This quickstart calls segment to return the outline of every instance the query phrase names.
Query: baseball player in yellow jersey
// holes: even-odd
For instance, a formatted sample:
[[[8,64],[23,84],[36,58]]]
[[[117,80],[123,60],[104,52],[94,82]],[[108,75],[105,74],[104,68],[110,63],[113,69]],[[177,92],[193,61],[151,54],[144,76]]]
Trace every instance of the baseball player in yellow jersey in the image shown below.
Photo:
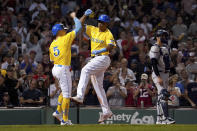
[[[70,125],[72,124],[70,120],[68,120],[68,114],[70,101],[72,86],[71,75],[70,71],[71,57],[71,45],[76,36],[80,31],[82,27],[81,21],[82,22],[85,20],[86,16],[90,15],[93,12],[89,9],[87,10],[86,10],[84,15],[82,16],[80,20],[77,18],[75,12],[73,12],[69,15],[74,19],[75,25],[75,29],[67,34],[64,27],[62,24],[57,24],[52,27],[52,35],[56,37],[55,39],[50,46],[49,50],[50,54],[50,60],[54,62],[54,66],[52,70],[52,73],[55,78],[58,82],[62,92],[59,97],[58,100],[57,110],[52,115],[61,121],[61,125]]]
[[[75,101],[79,103],[83,103],[84,96],[86,88],[90,78],[96,92],[99,101],[103,112],[98,121],[100,123],[112,116],[112,113],[108,105],[108,104],[105,92],[103,88],[103,82],[104,74],[105,70],[109,67],[111,61],[109,56],[109,52],[112,48],[116,46],[113,36],[109,29],[107,27],[110,20],[109,16],[108,16],[104,14],[99,16],[98,21],[98,27],[90,26],[91,25],[86,25],[86,34],[90,37],[91,43],[91,56],[92,58],[90,62],[89,62],[83,67],[78,85],[77,92],[77,96],[71,98]]]

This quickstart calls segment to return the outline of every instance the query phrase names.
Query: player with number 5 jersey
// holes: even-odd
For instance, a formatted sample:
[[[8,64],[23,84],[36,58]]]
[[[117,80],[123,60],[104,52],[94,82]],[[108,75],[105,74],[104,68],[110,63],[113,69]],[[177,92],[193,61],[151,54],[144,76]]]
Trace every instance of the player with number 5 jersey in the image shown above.
[[[92,11],[89,8],[81,18],[80,21],[77,17],[76,19],[76,14],[77,13],[73,12],[69,15],[74,19],[75,27],[76,28],[72,31],[68,33],[65,31],[69,28],[65,28],[62,24],[55,24],[52,28],[52,33],[55,38],[51,44],[49,50],[50,56],[50,60],[53,61],[54,65],[53,70],[52,68],[52,73],[59,86],[61,89],[62,93],[59,95],[58,100],[57,110],[53,113],[53,116],[57,118],[57,119],[61,121],[61,125],[70,125],[72,124],[70,120],[68,120],[68,116],[70,101],[72,87],[72,83],[70,70],[71,58],[71,45],[73,41],[82,28],[82,24],[87,16],[91,14]]]

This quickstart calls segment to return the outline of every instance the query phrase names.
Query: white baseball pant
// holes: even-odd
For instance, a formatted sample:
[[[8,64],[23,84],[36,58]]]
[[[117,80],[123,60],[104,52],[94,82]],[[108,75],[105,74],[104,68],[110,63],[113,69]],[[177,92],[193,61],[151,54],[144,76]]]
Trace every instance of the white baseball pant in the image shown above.
[[[157,89],[159,95],[161,91],[163,88],[166,88],[167,90],[169,82],[168,81],[169,77],[169,73],[160,72],[160,76],[163,81],[163,85],[160,85],[158,81],[158,78],[155,74],[153,70],[152,75],[152,79]]]
[[[105,91],[103,88],[103,82],[104,74],[105,70],[109,67],[111,61],[109,57],[110,56],[104,55],[100,56],[97,56],[89,61],[82,69],[80,78],[77,90],[77,97],[84,99],[85,91],[91,75],[91,81],[95,90],[96,94],[101,106],[103,113],[104,114],[111,113],[111,111],[109,107]]]
[[[61,90],[62,90],[62,94],[64,98],[69,98],[71,97],[72,83],[71,77],[70,68],[69,66],[58,65],[54,65],[53,70],[52,68],[52,73],[54,77],[58,80]]]

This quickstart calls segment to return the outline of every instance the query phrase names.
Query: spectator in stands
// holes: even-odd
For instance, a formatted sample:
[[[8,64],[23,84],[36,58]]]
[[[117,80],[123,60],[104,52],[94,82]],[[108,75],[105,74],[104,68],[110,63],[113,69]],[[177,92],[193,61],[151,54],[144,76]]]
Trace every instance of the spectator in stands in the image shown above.
[[[134,96],[137,101],[137,107],[149,107],[153,106],[152,100],[152,96],[154,96],[154,94],[152,84],[151,86],[148,82],[148,75],[144,73],[144,74],[141,75],[141,80],[140,84],[137,88],[135,92]]]
[[[180,88],[176,87],[176,84],[178,80],[178,75],[176,74],[172,76],[169,78],[169,83],[168,90],[170,94],[169,100],[168,101],[168,105],[175,107],[176,107],[180,105],[179,98],[181,95],[181,93]]]
[[[49,77],[49,81],[52,82],[54,81],[53,76],[51,70],[53,66],[54,65],[50,62],[49,57],[49,53],[43,53],[42,66],[43,64],[44,70],[43,68],[44,74],[45,75],[48,77]]]
[[[27,34],[27,29],[25,27],[23,22],[22,21],[18,21],[17,24],[17,26],[13,28],[16,30],[16,31],[20,36],[22,40],[23,43],[25,40],[25,38]]]
[[[42,63],[43,67],[49,66],[51,69],[53,66],[51,62],[50,63],[49,54],[47,53],[43,53]]]
[[[190,106],[190,104],[193,108],[195,105],[195,104],[190,98],[189,96],[188,98],[188,92],[187,87],[189,83],[188,75],[185,69],[184,69],[180,72],[181,80],[182,81],[177,82],[176,86],[180,88],[181,93],[181,97],[179,98],[180,102],[180,106]]]
[[[190,53],[189,52],[189,57],[187,63],[188,63],[186,67],[186,72],[187,70],[188,76],[190,81],[195,81],[195,76],[197,72],[197,57],[195,57],[196,55],[195,49],[194,48],[192,52],[192,49]]]
[[[195,35],[197,31],[197,15],[196,17],[192,22],[190,25],[188,30],[188,34],[192,36],[196,36]]]
[[[24,54],[24,59],[20,65],[20,69],[24,69],[25,70],[27,74],[34,72],[36,68],[36,65],[32,63],[31,62],[29,57],[30,56],[26,54],[25,56]]]
[[[127,96],[127,91],[125,87],[121,86],[121,85],[117,77],[116,76],[113,80],[113,86],[109,87],[108,91],[107,89],[107,94],[106,94],[109,101],[109,105],[115,107],[121,107],[125,106],[125,99]]]
[[[178,51],[178,49],[176,48],[172,48],[170,55],[171,61],[172,62],[171,65],[171,69],[170,69],[172,73],[172,69],[174,73],[172,74],[176,74],[176,68],[178,63],[182,63],[180,61],[180,57]]]
[[[152,25],[153,24],[149,23],[148,16],[144,16],[141,24],[140,23],[140,28],[142,28],[143,29],[146,36],[150,35],[149,34],[152,30]]]
[[[27,83],[28,85],[27,79],[27,75],[25,71],[26,70],[17,70],[20,71],[18,80],[20,83],[21,84],[20,88],[20,92],[18,92],[19,94],[19,96],[21,96],[23,91],[24,91],[26,87],[28,87]]]
[[[197,75],[196,73],[195,80],[195,81],[188,84],[187,88],[188,92],[188,95],[190,99],[194,102],[194,105],[192,106],[196,106],[197,104]]]
[[[57,106],[58,98],[59,94],[60,96],[61,91],[59,87],[58,82],[55,81],[54,83],[50,84],[50,86],[48,90],[49,95],[50,99],[50,106],[55,107]]]
[[[128,79],[125,84],[125,88],[127,89],[127,97],[125,99],[125,106],[130,107],[136,106],[136,102],[134,98],[134,94],[136,89],[136,84],[132,81],[131,81]]]
[[[112,21],[110,25],[111,27],[111,31],[114,36],[114,39],[117,39],[119,35],[120,31],[121,27],[120,29],[121,25],[120,27],[121,20],[119,19],[121,18],[115,17],[113,21]]]
[[[132,61],[132,63],[130,65],[130,69],[131,69],[133,70],[136,77],[136,83],[138,83],[142,80],[140,80],[141,78],[141,74],[145,73],[144,72],[148,74],[151,74],[151,66],[149,61],[149,57],[147,57],[145,53],[140,53],[139,56],[139,60],[138,62],[134,61]]]
[[[13,107],[13,105],[10,101],[10,97],[8,93],[9,92],[4,92],[2,97],[2,101],[0,102],[0,106],[7,107]]]
[[[118,48],[119,47],[120,52],[120,56],[123,57],[123,52],[122,43],[125,39],[126,41],[126,32],[127,31],[124,30],[120,31],[119,36],[120,37],[116,40],[117,44]]]
[[[13,8],[11,7],[7,7],[7,13],[10,18],[11,22],[10,20],[11,23],[11,26],[14,27],[18,26],[17,25],[17,19]]]
[[[37,82],[38,84],[37,89],[38,89],[42,92],[43,102],[44,105],[47,105],[49,101],[47,100],[49,100],[48,97],[48,87],[44,86],[44,84],[45,80],[43,78],[39,78],[38,80],[37,78]]]
[[[131,48],[130,47],[129,56],[129,60],[128,58],[129,64],[132,60],[136,59],[135,60],[139,61],[139,56],[140,52],[141,52],[139,47],[141,46],[141,45],[137,45],[134,41],[133,44]],[[142,46],[143,46],[144,45],[142,45]]]
[[[184,38],[182,37],[187,35],[187,26],[184,24],[181,16],[180,16],[178,17],[177,18],[177,22],[176,23],[172,28],[173,34],[175,37],[177,39]]]
[[[136,36],[140,25],[138,21],[136,20],[134,16],[132,17],[131,17],[129,25],[129,28],[132,33],[133,36]]]
[[[136,79],[135,75],[131,69],[127,68],[128,63],[127,59],[123,58],[122,57],[121,63],[121,67],[122,68],[118,69],[118,74],[119,80],[122,86],[125,86],[125,83],[127,79],[130,79],[131,81],[135,81]]]
[[[107,70],[104,74],[103,87],[106,93],[108,89],[108,88],[112,86],[113,82],[113,78],[114,76],[108,71]],[[116,75],[117,77],[117,74]]]
[[[121,44],[123,56],[124,58],[129,59],[131,50],[134,44],[134,40],[132,35],[131,32],[126,32],[126,34],[125,39],[123,35],[122,37],[123,37]],[[124,36],[124,33],[123,34]]]
[[[43,1],[41,0],[36,0],[30,5],[29,10],[31,12],[32,16],[32,20],[34,20],[35,17],[39,15],[40,11],[45,10],[43,11],[47,11],[48,10],[45,4],[41,2]]]
[[[129,61],[129,66],[128,64],[129,69],[131,69],[136,77],[139,75],[140,72],[138,72],[138,64],[139,62],[135,59],[131,59],[133,60]],[[136,78],[136,82],[139,83],[138,79]],[[140,76],[141,76],[141,75],[140,74]]]
[[[12,47],[13,48],[17,48],[16,39],[17,38],[12,37],[11,34],[12,29],[10,29],[8,33],[5,38],[5,41],[3,42],[4,46],[3,51],[5,53],[9,53],[10,55],[15,54],[10,52],[13,51],[9,49]],[[10,26],[8,27],[11,28]]]
[[[10,65],[8,66],[6,72],[7,70],[7,75],[4,82],[5,84],[5,86],[10,97],[10,101],[13,105],[14,106],[19,106],[18,94],[18,90],[19,90],[21,84],[20,81],[19,81],[15,78],[14,77],[14,66]]]
[[[140,28],[138,31],[138,35],[134,37],[134,40],[136,44],[143,44],[146,39],[146,36],[144,34],[144,30]]]
[[[49,76],[44,74],[44,72],[43,65],[40,63],[39,63],[36,68],[36,70],[34,74],[33,78],[37,80],[41,80],[44,81],[44,86],[43,84],[45,90],[46,89],[49,87],[50,83],[50,81]]]
[[[87,105],[99,105],[99,102],[95,91],[91,83],[92,82],[89,82],[85,93],[85,99],[84,104]]]
[[[168,20],[167,22],[166,18],[162,18],[160,22],[155,28],[155,30],[161,29],[168,30],[169,30]]]
[[[1,65],[1,69],[5,69],[6,70],[9,64],[10,66],[11,64],[12,56],[9,54],[7,54],[3,59],[3,63]]]
[[[69,12],[68,1],[67,0],[63,0],[61,4],[61,12],[62,16],[67,16],[65,15]]]
[[[42,54],[41,43],[40,42],[42,41],[39,41],[39,36],[36,34],[31,34],[30,38],[30,42],[27,43],[28,47],[28,51],[26,52],[30,53],[32,51],[36,52],[35,61],[40,62],[41,62],[42,58]]]
[[[7,90],[4,84],[4,78],[0,73],[0,106],[2,106],[3,102],[4,93],[8,91]]]
[[[29,52],[29,62],[36,66],[37,66],[38,63],[37,62],[35,59],[37,53],[35,53],[37,52],[33,50]]]
[[[25,90],[20,98],[20,103],[24,106],[39,106],[43,105],[43,96],[41,91],[37,89],[38,84],[36,79],[32,79],[30,83],[30,87]]]
[[[191,1],[183,0],[181,2],[181,6],[182,5],[184,11],[189,14],[192,15],[192,5],[195,4],[195,0],[189,0]]]
[[[77,51],[75,50],[74,52],[71,48],[71,61],[72,75],[72,79],[78,79],[79,77],[79,72],[81,71],[80,60],[79,61],[80,57],[80,56],[77,55]]]

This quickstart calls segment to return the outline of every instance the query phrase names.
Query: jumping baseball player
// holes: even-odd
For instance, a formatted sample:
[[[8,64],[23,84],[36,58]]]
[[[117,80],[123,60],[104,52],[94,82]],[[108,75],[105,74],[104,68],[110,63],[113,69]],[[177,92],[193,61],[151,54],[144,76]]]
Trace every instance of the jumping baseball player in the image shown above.
[[[86,34],[90,37],[91,43],[91,55],[92,59],[84,66],[81,72],[80,80],[78,84],[77,92],[77,96],[71,98],[75,101],[79,103],[83,103],[84,96],[86,88],[90,78],[95,90],[103,112],[98,121],[100,123],[112,116],[112,113],[108,105],[108,104],[105,92],[103,88],[103,82],[104,74],[105,70],[109,67],[111,61],[109,56],[109,51],[116,46],[114,39],[112,34],[107,27],[110,20],[109,16],[103,14],[99,16],[98,21],[98,27],[90,26],[91,25],[86,25]]]
[[[73,41],[82,28],[82,26],[81,22],[85,20],[86,16],[90,15],[92,12],[89,8],[85,13],[80,20],[77,18],[75,12],[73,12],[69,15],[74,19],[75,25],[75,29],[67,34],[65,28],[62,24],[55,24],[52,28],[52,33],[54,37],[55,35],[55,39],[50,46],[49,50],[50,54],[50,60],[54,62],[54,66],[52,70],[52,73],[55,78],[58,82],[62,92],[59,97],[58,100],[57,110],[52,115],[61,121],[61,125],[70,125],[72,124],[70,120],[68,120],[68,116],[69,108],[71,93],[72,84],[71,77],[70,69],[71,57],[71,45]]]
[[[168,112],[168,105],[167,100],[170,95],[168,91],[167,92],[169,74],[170,66],[170,61],[169,52],[167,47],[168,37],[168,32],[164,30],[158,30],[156,33],[156,38],[157,42],[151,47],[149,54],[151,60],[153,72],[152,73],[152,78],[154,83],[157,88],[158,93],[157,110],[157,120],[156,124],[172,124],[176,122],[171,118],[169,117]]]

